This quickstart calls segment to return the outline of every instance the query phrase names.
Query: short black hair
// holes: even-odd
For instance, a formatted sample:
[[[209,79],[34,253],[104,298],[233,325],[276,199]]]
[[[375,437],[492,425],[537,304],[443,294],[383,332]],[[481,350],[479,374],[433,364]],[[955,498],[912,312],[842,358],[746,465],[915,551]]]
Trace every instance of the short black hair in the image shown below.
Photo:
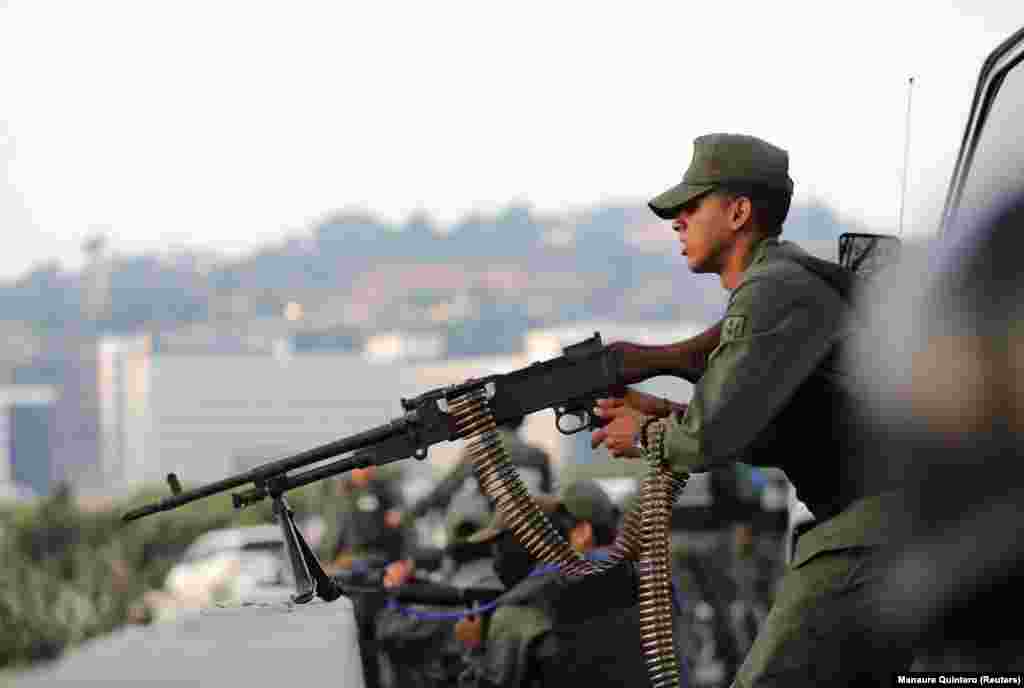
[[[792,194],[788,191],[769,187],[759,186],[726,185],[718,188],[711,192],[733,198],[743,196],[751,201],[755,223],[761,231],[769,236],[776,236],[780,235],[791,204]]]

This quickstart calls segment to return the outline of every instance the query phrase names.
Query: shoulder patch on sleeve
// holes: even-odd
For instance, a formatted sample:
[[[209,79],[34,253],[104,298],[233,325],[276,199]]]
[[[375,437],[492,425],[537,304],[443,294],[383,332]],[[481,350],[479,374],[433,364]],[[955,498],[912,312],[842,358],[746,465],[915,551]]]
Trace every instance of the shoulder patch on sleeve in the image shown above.
[[[744,315],[733,315],[725,318],[722,325],[721,341],[726,342],[735,340],[741,338],[747,334],[747,317]]]

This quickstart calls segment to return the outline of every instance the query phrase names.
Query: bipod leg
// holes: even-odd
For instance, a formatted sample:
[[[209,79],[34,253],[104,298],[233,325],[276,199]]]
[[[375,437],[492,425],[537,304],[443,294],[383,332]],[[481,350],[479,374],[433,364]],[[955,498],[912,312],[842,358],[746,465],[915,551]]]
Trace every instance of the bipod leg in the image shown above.
[[[283,495],[279,494],[273,497],[273,513],[280,524],[294,575],[296,592],[291,598],[297,605],[310,602],[315,595],[326,601],[333,601],[341,595],[341,589],[324,571],[317,556],[305,540],[294,521],[294,513],[290,508]]]

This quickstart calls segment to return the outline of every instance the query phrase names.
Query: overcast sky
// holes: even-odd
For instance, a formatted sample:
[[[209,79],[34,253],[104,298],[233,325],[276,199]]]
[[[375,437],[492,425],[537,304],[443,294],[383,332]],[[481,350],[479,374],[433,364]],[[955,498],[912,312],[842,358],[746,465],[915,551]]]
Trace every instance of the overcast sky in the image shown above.
[[[473,210],[491,211],[515,201],[558,213],[609,201],[642,202],[677,181],[690,159],[693,137],[713,130],[758,134],[789,150],[798,201],[817,197],[880,231],[893,231],[898,222],[909,76],[915,76],[904,232],[928,231],[936,224],[980,65],[992,48],[1024,24],[1024,3],[1001,0],[949,3],[940,0],[835,2],[504,2],[271,2],[51,0],[0,0],[0,224],[7,240],[0,256],[0,278],[12,277],[51,257],[75,269],[84,237],[105,232],[120,254],[191,245],[236,253],[307,231],[315,220],[336,209],[362,209],[396,222],[421,209],[448,223]]]

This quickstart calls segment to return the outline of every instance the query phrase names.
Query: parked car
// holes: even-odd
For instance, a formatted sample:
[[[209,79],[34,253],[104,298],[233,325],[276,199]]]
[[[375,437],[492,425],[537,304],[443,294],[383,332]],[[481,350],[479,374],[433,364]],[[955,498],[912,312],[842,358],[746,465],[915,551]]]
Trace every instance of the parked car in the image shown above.
[[[173,615],[183,610],[197,609],[222,604],[286,599],[293,582],[282,533],[277,524],[264,524],[257,526],[212,530],[199,537],[186,551],[180,560],[167,575],[164,586],[170,608],[163,611]],[[305,526],[303,530],[315,535],[314,528]]]

